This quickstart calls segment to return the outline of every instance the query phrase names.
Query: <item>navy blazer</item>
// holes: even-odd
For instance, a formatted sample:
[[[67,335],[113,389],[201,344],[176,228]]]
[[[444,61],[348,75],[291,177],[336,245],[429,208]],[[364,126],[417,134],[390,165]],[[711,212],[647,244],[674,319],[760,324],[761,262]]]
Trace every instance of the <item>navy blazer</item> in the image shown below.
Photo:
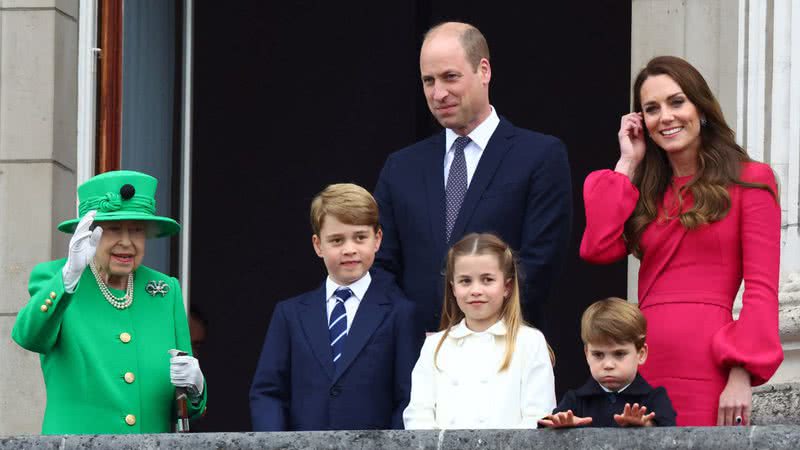
[[[418,318],[428,331],[438,330],[443,296],[445,258],[450,245],[471,232],[494,232],[517,251],[524,274],[523,295],[523,309],[526,319],[540,330],[545,326],[542,308],[548,296],[552,279],[556,276],[564,255],[570,234],[572,211],[571,180],[566,148],[558,138],[515,127],[503,117],[484,150],[470,184],[454,226],[450,242],[446,242],[444,173],[445,131],[390,155],[381,172],[374,192],[380,211],[380,220],[383,230],[383,241],[376,258],[376,266],[392,274],[407,297],[416,303]]]
[[[591,378],[580,389],[568,391],[552,413],[571,411],[578,417],[592,417],[591,427],[616,427],[620,426],[613,419],[613,414],[622,414],[626,402],[632,405],[636,403],[647,408],[647,413],[655,412],[654,422],[658,426],[676,426],[676,413],[664,387],[652,388],[641,375],[637,375],[633,382],[621,393],[608,393],[604,391],[597,381]]]
[[[416,361],[424,334],[414,319],[414,305],[402,296],[398,289],[373,278],[359,306],[348,334],[342,356],[334,369],[329,340],[325,286],[279,303],[274,310],[250,391],[250,402],[253,431],[266,431],[377,429],[403,429],[402,414],[409,400],[412,369]]]

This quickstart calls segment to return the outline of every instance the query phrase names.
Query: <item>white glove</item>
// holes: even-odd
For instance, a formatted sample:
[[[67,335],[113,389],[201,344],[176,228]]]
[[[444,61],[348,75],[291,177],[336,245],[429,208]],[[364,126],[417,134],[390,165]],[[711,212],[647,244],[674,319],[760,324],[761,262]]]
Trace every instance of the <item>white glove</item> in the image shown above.
[[[93,230],[90,229],[96,215],[96,211],[88,211],[78,224],[69,244],[67,261],[62,270],[63,280],[66,292],[70,294],[74,292],[83,272],[94,256],[102,234],[102,228],[98,226]]]
[[[179,350],[174,349],[169,351],[172,356],[170,359],[170,380],[173,385],[177,387],[185,387],[189,392],[190,396],[195,397],[202,395],[204,384],[204,378],[197,359],[191,356],[186,355],[178,356]]]

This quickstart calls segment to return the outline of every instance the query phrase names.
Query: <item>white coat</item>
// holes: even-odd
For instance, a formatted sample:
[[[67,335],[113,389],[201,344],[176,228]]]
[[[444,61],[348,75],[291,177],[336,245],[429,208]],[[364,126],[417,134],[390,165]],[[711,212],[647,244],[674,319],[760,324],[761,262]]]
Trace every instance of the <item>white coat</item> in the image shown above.
[[[470,429],[537,428],[537,420],[550,413],[556,406],[553,371],[546,342],[542,333],[531,327],[521,326],[517,335],[516,347],[510,366],[502,372],[498,372],[505,354],[506,327],[502,319],[484,332],[471,332],[463,320],[451,329],[438,354],[438,370],[434,363],[434,352],[443,335],[443,331],[427,337],[412,373],[412,386],[409,404],[403,415],[405,429]]]

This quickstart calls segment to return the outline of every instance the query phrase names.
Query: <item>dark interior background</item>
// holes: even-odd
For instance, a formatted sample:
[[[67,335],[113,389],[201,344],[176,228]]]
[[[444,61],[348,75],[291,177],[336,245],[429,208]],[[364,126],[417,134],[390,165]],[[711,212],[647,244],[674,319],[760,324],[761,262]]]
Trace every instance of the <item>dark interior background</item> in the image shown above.
[[[588,375],[579,335],[579,316],[588,304],[607,295],[626,296],[625,263],[593,267],[579,260],[577,250],[584,225],[582,182],[590,170],[612,167],[617,157],[616,136],[620,116],[629,110],[630,32],[631,4],[617,0],[542,2],[419,0],[355,3],[299,0],[288,2],[237,1],[224,3],[195,2],[195,35],[191,302],[208,319],[208,336],[199,358],[209,383],[210,399],[207,416],[194,427],[200,431],[238,431],[250,429],[248,390],[274,305],[279,301],[320,285],[326,272],[312,249],[307,207],[315,193],[333,182],[355,182],[372,190],[387,154],[440,130],[425,105],[418,73],[418,53],[424,31],[442,20],[463,20],[474,24],[488,37],[493,71],[490,98],[499,113],[519,126],[558,136],[568,145],[573,181],[575,216],[568,258],[548,306],[552,329],[548,337],[557,354],[557,395],[582,383]]]

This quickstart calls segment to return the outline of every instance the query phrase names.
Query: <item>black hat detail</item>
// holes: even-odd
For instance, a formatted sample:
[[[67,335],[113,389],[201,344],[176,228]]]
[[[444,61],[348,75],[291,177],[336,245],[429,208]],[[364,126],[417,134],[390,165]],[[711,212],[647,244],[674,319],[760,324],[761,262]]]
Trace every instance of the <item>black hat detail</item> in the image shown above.
[[[128,200],[132,198],[135,194],[135,188],[130,184],[124,184],[120,189],[120,195],[123,200]]]

